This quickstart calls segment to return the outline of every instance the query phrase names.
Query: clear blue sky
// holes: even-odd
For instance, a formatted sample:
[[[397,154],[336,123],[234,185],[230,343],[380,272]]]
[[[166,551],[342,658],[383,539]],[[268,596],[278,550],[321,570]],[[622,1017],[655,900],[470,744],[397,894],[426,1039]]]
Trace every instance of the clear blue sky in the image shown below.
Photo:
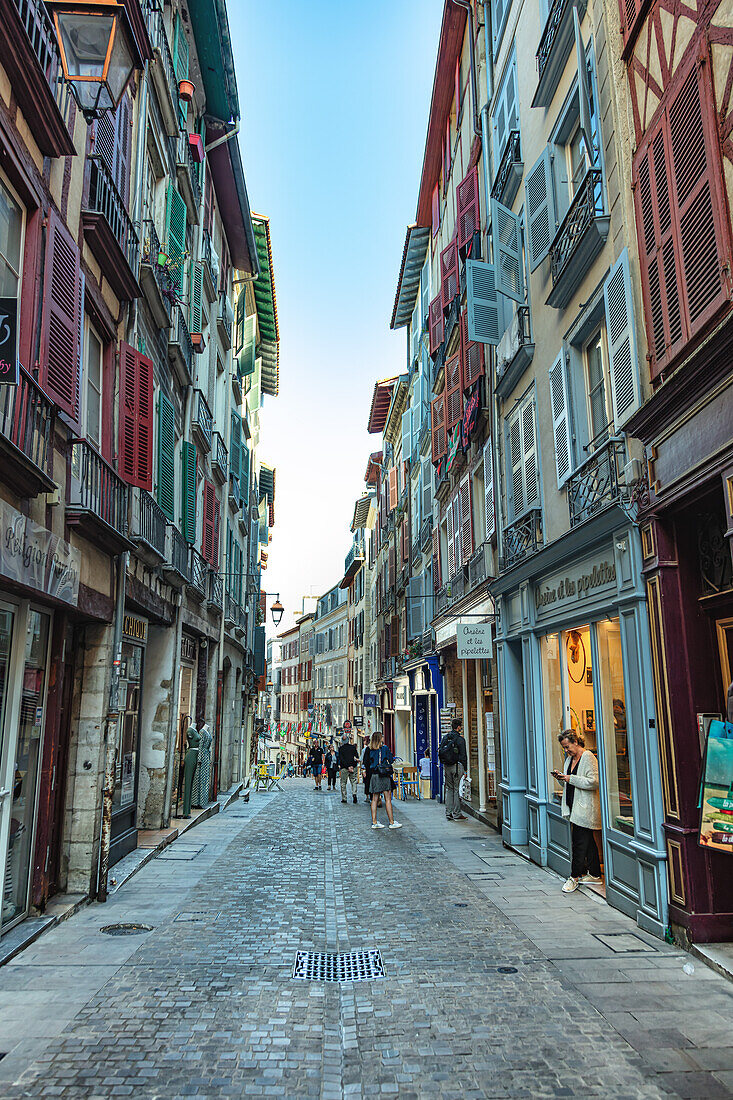
[[[337,0],[281,0],[277,3],[231,0],[229,14],[242,116],[241,149],[252,210],[270,216],[280,335],[280,397],[267,398],[262,416],[261,459],[276,466],[275,528],[263,587],[279,592],[286,610],[281,628],[291,624],[305,594],[319,595],[342,578],[354,502],[364,489],[363,477],[369,452],[378,447],[379,437],[367,435],[366,426],[374,380],[405,371],[405,331],[390,332],[389,327],[406,226],[414,219],[443,0],[371,0],[357,5]],[[268,634],[272,632],[268,605]]]

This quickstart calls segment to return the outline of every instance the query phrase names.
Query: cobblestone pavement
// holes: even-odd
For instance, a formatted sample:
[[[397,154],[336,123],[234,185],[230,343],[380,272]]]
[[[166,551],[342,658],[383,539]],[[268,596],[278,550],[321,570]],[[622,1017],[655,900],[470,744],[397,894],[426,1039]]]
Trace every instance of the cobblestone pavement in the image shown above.
[[[283,794],[256,796],[203,824],[146,866],[104,906],[92,906],[55,929],[0,971],[0,1091],[7,1100],[29,1097],[336,1097],[716,1097],[733,1096],[733,986],[698,963],[691,974],[689,957],[653,939],[594,896],[560,894],[558,879],[504,849],[497,835],[475,822],[448,823],[434,802],[397,806],[403,830],[371,832],[367,806],[342,805],[337,794],[316,794],[305,781],[292,780]],[[387,975],[381,979],[340,984],[293,979],[296,950],[347,952],[379,948]],[[99,928],[118,921],[144,921],[154,929],[139,937],[107,938]]]

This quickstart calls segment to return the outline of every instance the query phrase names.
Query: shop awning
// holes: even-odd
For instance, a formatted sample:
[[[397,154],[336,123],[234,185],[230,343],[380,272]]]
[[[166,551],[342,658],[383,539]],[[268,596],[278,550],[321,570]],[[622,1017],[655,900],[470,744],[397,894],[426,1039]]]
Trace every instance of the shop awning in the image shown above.
[[[367,429],[370,434],[374,434],[382,432],[387,419],[392,396],[392,389],[397,380],[397,376],[377,382],[374,388]]]
[[[390,326],[393,330],[405,326],[410,321],[419,292],[421,271],[425,261],[430,237],[430,229],[413,224],[407,228],[401,265]]]
[[[270,234],[269,218],[253,213],[252,219],[261,276],[253,283],[253,288],[256,306],[260,342],[259,353],[262,359],[261,379],[262,391],[271,396],[277,396],[279,391],[279,331]]]

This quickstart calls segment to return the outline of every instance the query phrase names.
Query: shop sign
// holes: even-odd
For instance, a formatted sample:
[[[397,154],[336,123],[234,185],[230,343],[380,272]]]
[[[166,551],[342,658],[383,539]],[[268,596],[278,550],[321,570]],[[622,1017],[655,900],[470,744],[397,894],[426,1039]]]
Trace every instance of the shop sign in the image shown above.
[[[350,720],[345,720],[343,724],[343,732],[347,733],[351,732],[352,724]]]
[[[409,679],[407,676],[393,680],[393,688],[394,710],[411,710]]]
[[[81,565],[81,553],[55,534],[20,513],[4,501],[0,501],[0,574],[8,578],[70,604],[77,606]]]
[[[194,638],[184,633],[181,640],[181,659],[184,660],[193,662],[195,660],[196,652],[196,642]]]
[[[0,385],[18,385],[18,352],[17,341],[18,319],[18,300],[14,297],[1,297],[0,302]]]
[[[363,703],[364,707],[377,708],[377,698],[376,694],[365,694],[363,697]]]
[[[591,565],[584,563],[577,567],[566,570],[563,574],[557,575],[544,583],[538,583],[535,588],[535,607],[540,614],[555,605],[572,602],[581,602],[603,590],[616,587],[616,566],[613,560],[604,559]]]
[[[355,727],[363,727],[364,719],[362,715],[354,715],[353,722]]]
[[[733,855],[733,723],[713,719],[709,726],[704,759],[699,842],[701,846]]]
[[[457,656],[459,660],[491,658],[493,654],[492,641],[492,629],[490,623],[478,623],[470,624],[460,622],[457,626]]]
[[[123,636],[130,639],[140,642],[144,644],[147,642],[147,632],[148,626],[147,621],[128,614],[124,616],[123,625]]]

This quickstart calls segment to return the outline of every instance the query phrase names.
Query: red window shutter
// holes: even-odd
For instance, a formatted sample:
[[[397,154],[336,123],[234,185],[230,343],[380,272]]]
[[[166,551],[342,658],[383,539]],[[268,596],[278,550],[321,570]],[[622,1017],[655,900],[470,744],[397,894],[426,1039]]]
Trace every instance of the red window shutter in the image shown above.
[[[39,261],[41,237],[41,214],[39,210],[27,209],[23,256],[23,269],[18,339],[20,361],[30,373],[34,367],[36,324],[36,311],[38,303],[38,281],[40,266]]]
[[[461,545],[463,563],[469,562],[473,552],[473,537],[471,503],[470,479],[467,474],[460,485],[459,491],[460,503],[461,531]]]
[[[436,353],[443,339],[444,323],[441,300],[441,296],[439,293],[430,304],[429,311],[429,351],[431,356]]]
[[[79,376],[81,305],[80,256],[76,244],[56,212],[51,210],[49,217],[45,271],[43,313],[40,350],[40,373],[41,383],[48,394],[64,412],[77,422],[79,417]]]
[[[440,254],[441,294],[441,304],[444,310],[449,306],[458,292],[458,247],[455,237],[451,242]]]
[[[445,418],[446,430],[450,431],[461,418],[463,402],[461,360],[461,354],[457,353],[445,362],[445,388],[446,414]]]
[[[391,640],[391,656],[395,657],[399,655],[399,616],[393,615],[391,622],[390,634]]]
[[[119,473],[127,483],[150,491],[152,487],[153,386],[153,362],[138,352],[130,345],[121,341],[120,355]]]
[[[434,526],[432,530],[432,565],[433,587],[434,592],[437,592],[441,586],[441,582],[439,542],[439,532],[437,526]]]
[[[445,395],[441,394],[431,402],[432,463],[437,464],[446,453],[447,447],[445,416]]]
[[[711,319],[728,299],[726,268],[730,261],[730,229],[722,190],[722,170],[709,58],[701,65],[695,56],[654,127],[650,129],[634,160],[635,202],[651,376],[656,378]]]
[[[391,511],[397,506],[398,500],[398,470],[396,466],[393,466],[389,471],[389,510]]]
[[[150,492],[152,488],[152,453],[153,431],[153,376],[154,368],[152,360],[138,353],[137,373],[137,485]]]
[[[467,390],[484,372],[484,353],[483,344],[475,341],[471,342],[468,337],[467,314],[465,308],[460,317],[460,345],[462,380],[463,389]]]
[[[619,6],[623,44],[622,55],[626,56],[638,32],[644,17],[651,5],[650,0],[619,0]]]
[[[395,581],[395,547],[393,543],[389,545],[388,556],[387,590],[387,592],[394,587]]]
[[[432,194],[431,206],[432,236],[435,237],[438,232],[440,224],[440,204],[439,183],[436,183]]]
[[[212,483],[207,480],[204,483],[203,506],[202,555],[207,562],[211,563],[213,550],[214,506],[214,487]],[[290,671],[286,669],[286,675]]]
[[[219,500],[215,495],[214,500],[213,533],[212,552],[210,562],[213,568],[218,568],[219,562],[219,540],[220,508],[220,504]]]
[[[471,244],[474,234],[479,228],[479,193],[477,168],[473,167],[460,183],[457,189],[457,243],[460,250]]]

